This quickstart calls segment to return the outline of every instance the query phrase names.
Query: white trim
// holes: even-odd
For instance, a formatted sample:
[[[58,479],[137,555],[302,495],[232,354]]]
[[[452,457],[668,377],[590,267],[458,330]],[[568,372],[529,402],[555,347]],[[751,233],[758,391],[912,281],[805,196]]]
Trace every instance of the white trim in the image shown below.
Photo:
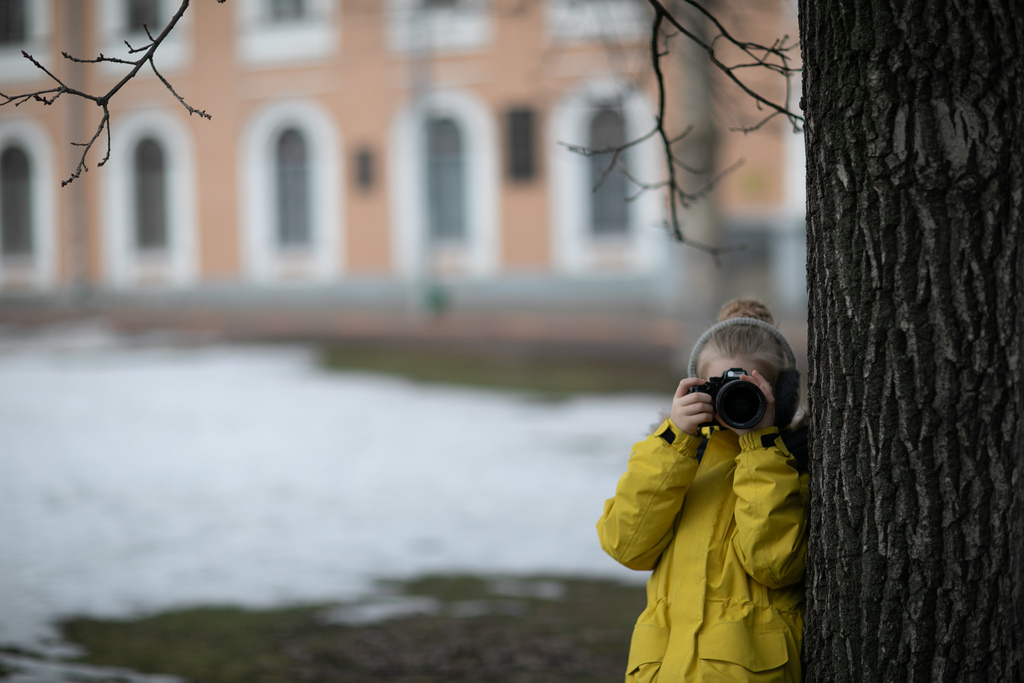
[[[403,275],[416,277],[436,268],[455,274],[490,275],[498,271],[498,242],[500,207],[497,136],[494,120],[486,105],[474,95],[460,91],[433,91],[416,104],[406,105],[396,115],[390,137],[390,204],[392,220],[392,250],[394,262]],[[466,237],[463,246],[443,249],[444,254],[430,252],[427,236],[426,160],[425,122],[431,117],[451,118],[459,127],[464,145],[467,211]]]
[[[26,40],[22,43],[0,47],[0,83],[15,83],[49,79],[42,71],[22,55],[22,50],[34,56],[40,63],[47,64],[50,56],[49,50],[51,31],[51,0],[24,0],[26,28]]]
[[[101,177],[103,181],[103,218],[104,270],[106,282],[114,288],[165,287],[182,287],[196,282],[198,261],[197,232],[197,203],[194,171],[196,158],[191,133],[178,118],[161,110],[135,110],[114,123],[110,158]],[[139,254],[134,244],[134,151],[143,138],[152,138],[160,144],[164,155],[167,183],[167,249],[159,252]]]
[[[319,60],[334,54],[340,47],[340,28],[337,15],[332,0],[308,0],[308,11],[302,19],[287,21],[273,21],[267,0],[241,0],[236,3],[236,23],[238,35],[236,42],[236,54],[241,62],[253,66]]]
[[[342,207],[344,203],[343,146],[332,118],[319,104],[304,100],[288,100],[267,105],[251,116],[242,132],[238,176],[242,185],[239,193],[243,258],[247,275],[257,282],[327,281],[341,273],[344,226]],[[276,143],[280,135],[292,127],[304,135],[309,155],[311,188],[311,250],[298,252],[284,252],[277,248],[274,218],[277,214],[274,181]]]
[[[611,40],[619,42],[643,39],[649,35],[650,27],[649,12],[645,3],[638,0],[544,0],[544,15],[547,32],[553,42],[569,43],[602,40]]]
[[[96,14],[97,30],[100,40],[102,55],[129,60],[138,59],[139,54],[131,55],[125,42],[137,48],[148,44],[149,39],[143,31],[129,33],[127,25],[128,16],[126,0],[99,0]],[[192,12],[186,11],[172,32],[168,35],[155,53],[154,62],[163,75],[188,66],[191,59]],[[160,26],[149,28],[154,37],[160,33],[180,7],[179,0],[160,0],[159,11],[162,22]],[[126,65],[106,62],[101,65],[107,74],[126,74],[130,68]],[[138,75],[156,78],[148,64]]]
[[[626,236],[616,239],[593,237],[590,226],[591,194],[590,159],[566,149],[565,144],[587,146],[591,119],[602,104],[616,103],[621,109],[625,123],[627,140],[634,140],[649,132],[654,125],[654,111],[646,96],[625,82],[613,78],[586,82],[566,94],[557,105],[549,121],[549,158],[554,259],[556,268],[565,273],[642,272],[654,270],[664,265],[667,239],[664,224],[663,196],[661,192],[646,191],[628,204],[629,229]],[[652,139],[629,149],[628,160],[633,176],[645,182],[658,182],[663,176],[656,139]]]
[[[493,42],[494,28],[491,9],[491,0],[456,0],[455,7],[423,8],[423,0],[389,0],[387,5],[388,19],[386,23],[390,48],[395,51],[409,53],[454,52],[479,51]]]
[[[23,150],[28,158],[30,171],[30,206],[32,220],[33,252],[24,262],[6,262],[0,257],[0,290],[6,281],[13,279],[34,288],[45,289],[53,288],[56,284],[57,270],[56,189],[59,184],[54,172],[54,149],[49,135],[40,124],[33,120],[19,119],[0,121],[0,153],[9,146],[17,146]]]

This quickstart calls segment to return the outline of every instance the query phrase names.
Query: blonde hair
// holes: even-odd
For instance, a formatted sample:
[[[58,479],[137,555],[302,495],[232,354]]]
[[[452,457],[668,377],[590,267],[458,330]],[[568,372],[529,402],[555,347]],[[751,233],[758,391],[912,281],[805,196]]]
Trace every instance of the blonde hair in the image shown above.
[[[769,382],[772,386],[776,401],[776,426],[795,428],[803,425],[804,417],[800,414],[801,382],[794,352],[787,339],[778,329],[772,312],[764,303],[755,299],[736,299],[724,304],[719,315],[719,321],[705,332],[696,343],[690,357],[689,370],[690,376],[702,376],[707,363],[712,357],[747,359],[761,365]]]
[[[777,331],[775,319],[769,307],[757,299],[736,299],[725,303],[719,314],[719,323],[733,319],[760,321],[768,325],[753,324],[715,325],[694,350],[695,354],[693,361],[698,376],[703,376],[703,370],[711,357],[740,357],[756,361],[765,368],[768,380],[774,387],[781,371],[793,367],[792,350]]]

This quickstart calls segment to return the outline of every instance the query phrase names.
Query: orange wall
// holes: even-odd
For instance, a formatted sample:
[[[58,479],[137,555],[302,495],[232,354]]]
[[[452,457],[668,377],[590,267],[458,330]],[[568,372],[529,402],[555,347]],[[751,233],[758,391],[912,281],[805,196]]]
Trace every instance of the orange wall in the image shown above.
[[[392,270],[391,221],[388,198],[388,142],[394,114],[412,94],[406,58],[387,47],[384,3],[335,3],[336,18],[341,24],[339,47],[331,57],[313,64],[259,68],[240,64],[236,56],[234,3],[194,2],[189,10],[192,59],[188,66],[165,74],[191,105],[211,113],[212,121],[190,116],[152,75],[141,75],[117,95],[111,108],[116,136],[118,115],[138,106],[156,106],[179,118],[190,130],[195,144],[200,278],[207,280],[231,280],[241,276],[239,145],[244,124],[255,111],[281,93],[294,93],[317,100],[335,117],[343,152],[341,177],[346,241],[342,246],[345,271],[356,275],[389,274]],[[514,3],[518,9],[495,10],[494,42],[486,50],[434,58],[436,74],[476,74],[480,80],[470,86],[493,112],[501,159],[500,256],[503,271],[541,271],[550,268],[552,259],[549,183],[547,121],[559,97],[589,70],[594,73],[619,59],[600,45],[568,47],[550,44],[546,38],[541,3]],[[783,122],[775,121],[758,134],[721,136],[720,168],[742,157],[745,165],[722,183],[719,195],[722,204],[735,210],[777,204],[782,198]],[[88,219],[90,272],[97,280],[102,269],[100,195],[102,150],[98,144],[90,156],[89,170],[72,187],[60,190],[61,270],[63,280],[72,277],[71,214],[82,201]],[[530,106],[536,113],[538,176],[531,182],[516,184],[505,179],[505,112],[512,106]],[[64,178],[76,164],[77,149],[68,146],[70,130],[76,139],[90,135],[100,113],[92,104],[73,106],[63,100],[57,107],[35,107],[33,114],[54,135],[57,171]],[[69,32],[78,28],[84,56],[98,53],[94,0],[82,0],[80,26],[70,27],[66,2],[52,3],[56,34],[47,60],[62,75],[70,68],[57,55],[56,47],[73,42]],[[757,114],[718,78],[726,120],[749,120]],[[373,153],[375,184],[366,192],[356,185],[355,152],[364,146]],[[779,34],[778,8],[770,5],[761,18],[749,14],[748,21],[758,32]],[[86,88],[97,92],[110,87],[116,79],[99,69],[89,68],[85,77]],[[642,59],[628,76],[638,78],[654,99],[649,63]],[[636,45],[643,58],[646,43]]]

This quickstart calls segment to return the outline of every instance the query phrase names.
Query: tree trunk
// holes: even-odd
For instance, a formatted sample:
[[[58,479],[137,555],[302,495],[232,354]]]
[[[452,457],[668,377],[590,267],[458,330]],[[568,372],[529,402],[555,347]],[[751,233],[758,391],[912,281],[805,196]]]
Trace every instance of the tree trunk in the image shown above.
[[[1024,681],[1024,620],[1022,616],[1024,387],[1020,330],[1024,329],[1024,219],[1024,21],[1018,0],[800,0],[808,185],[809,373],[812,452],[812,524],[804,659],[808,678],[817,681]]]

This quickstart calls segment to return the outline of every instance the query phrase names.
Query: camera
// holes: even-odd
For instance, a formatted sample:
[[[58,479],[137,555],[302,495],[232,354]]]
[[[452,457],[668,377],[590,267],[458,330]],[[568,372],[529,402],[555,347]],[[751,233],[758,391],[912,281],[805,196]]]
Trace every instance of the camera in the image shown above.
[[[711,395],[715,412],[720,420],[728,426],[737,429],[748,429],[759,423],[765,413],[766,401],[763,393],[757,385],[748,381],[741,380],[740,376],[747,373],[741,368],[731,368],[718,377],[711,378],[705,384],[691,388],[688,393],[701,392]]]

